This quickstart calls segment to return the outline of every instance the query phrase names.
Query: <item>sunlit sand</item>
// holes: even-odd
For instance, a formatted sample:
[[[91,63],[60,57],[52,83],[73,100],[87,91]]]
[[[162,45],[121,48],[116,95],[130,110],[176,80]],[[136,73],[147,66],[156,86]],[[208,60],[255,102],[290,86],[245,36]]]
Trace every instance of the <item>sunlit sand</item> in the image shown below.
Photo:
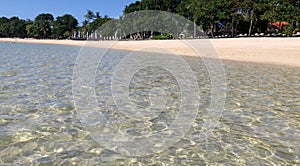
[[[300,67],[300,38],[233,38],[231,39],[210,39],[210,41],[217,52],[219,56],[222,60],[227,60],[247,62],[260,63],[289,66],[294,67]],[[138,50],[142,48],[153,48],[160,47],[164,48],[181,55],[192,56],[196,55],[194,51],[187,44],[181,40],[170,40],[166,41],[158,40],[145,40],[143,41],[115,41],[111,47],[112,49],[129,50]],[[0,42],[20,42],[24,43],[47,44],[58,44],[65,45],[82,46],[86,45],[86,41],[62,40],[45,40],[25,39],[21,39],[1,38]],[[110,41],[100,41],[96,42],[96,47],[106,47],[109,45],[105,43]]]

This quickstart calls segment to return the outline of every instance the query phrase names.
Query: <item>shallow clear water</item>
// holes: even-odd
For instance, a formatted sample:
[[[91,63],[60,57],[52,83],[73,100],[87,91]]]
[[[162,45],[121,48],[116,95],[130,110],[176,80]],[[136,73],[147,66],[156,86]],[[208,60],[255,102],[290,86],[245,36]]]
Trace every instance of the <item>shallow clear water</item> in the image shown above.
[[[22,164],[79,165],[176,165],[213,165],[221,163],[239,165],[280,165],[300,164],[300,83],[300,68],[294,68],[257,64],[231,62],[227,61],[223,62],[225,67],[227,86],[227,95],[225,108],[217,126],[205,141],[200,141],[199,136],[204,116],[210,103],[210,82],[209,75],[202,60],[193,58],[184,58],[190,65],[197,77],[201,99],[198,115],[192,127],[183,138],[169,148],[159,153],[137,157],[128,157],[105,148],[92,139],[87,131],[77,118],[72,95],[72,86],[73,68],[80,48],[70,46],[21,44],[19,43],[0,43],[0,164]],[[149,100],[146,93],[154,86],[159,86],[164,90],[167,97],[166,104],[168,108],[157,117],[152,119],[130,120],[115,125],[122,131],[137,135],[141,133],[154,133],[164,130],[174,118],[172,114],[178,112],[178,104],[180,96],[180,88],[174,77],[164,69],[148,67],[141,71],[133,77],[129,86],[129,93],[131,101],[142,108],[149,105]],[[112,99],[102,97],[108,94],[113,71],[122,58],[122,53],[110,51],[100,64],[96,76],[96,93],[100,111],[107,111],[107,115],[118,120],[117,109]]]

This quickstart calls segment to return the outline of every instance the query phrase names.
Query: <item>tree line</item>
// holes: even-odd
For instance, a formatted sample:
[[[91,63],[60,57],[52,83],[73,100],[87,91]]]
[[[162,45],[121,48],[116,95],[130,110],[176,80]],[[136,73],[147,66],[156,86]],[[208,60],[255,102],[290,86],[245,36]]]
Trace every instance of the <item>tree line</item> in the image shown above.
[[[213,0],[209,1],[199,0],[140,0],[125,6],[123,13],[126,14],[143,10],[157,10],[175,13],[184,17],[192,21],[212,37],[217,36],[223,36],[234,37],[240,34],[244,34],[248,36],[255,34],[280,33],[280,34],[291,35],[300,31],[299,25],[300,13],[300,1],[290,0]],[[21,19],[16,16],[10,18],[0,17],[0,37],[10,37],[29,38],[46,39],[44,38],[59,39],[73,38],[80,39],[88,39],[96,34],[96,30],[104,24],[113,19],[106,15],[102,17],[99,12],[94,12],[88,9],[81,27],[78,21],[74,16],[67,14],[54,18],[52,14],[48,13],[39,14],[34,20],[25,19]]]
[[[190,20],[193,21],[210,36],[221,35],[234,37],[239,34],[245,34],[249,36],[258,33],[280,33],[288,35],[292,35],[292,34],[300,31],[299,27],[300,11],[300,1],[290,0],[215,0],[206,1],[204,0],[140,0],[142,1],[137,1],[125,7],[124,14],[142,10],[162,10],[178,14],[185,17]]]
[[[65,39],[74,37],[81,38],[85,38],[88,36],[106,22],[112,19],[107,16],[108,15],[102,16],[98,13],[100,12],[95,12],[95,13],[90,10],[88,10],[85,16],[85,20],[82,22],[82,26],[78,26],[79,22],[75,17],[69,14],[65,14],[65,15],[54,18],[53,14],[47,13],[41,13],[33,20],[26,19],[26,20],[18,18],[16,15],[10,18],[0,17],[0,37],[5,38],[3,37],[7,37],[14,38],[12,37],[25,38],[48,39]]]

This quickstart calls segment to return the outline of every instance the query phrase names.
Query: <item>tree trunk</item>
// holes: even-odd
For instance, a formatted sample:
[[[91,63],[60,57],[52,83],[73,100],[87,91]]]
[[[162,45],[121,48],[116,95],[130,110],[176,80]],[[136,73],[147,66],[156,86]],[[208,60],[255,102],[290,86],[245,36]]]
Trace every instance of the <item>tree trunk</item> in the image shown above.
[[[237,35],[237,30],[239,22],[240,21],[236,21],[236,27],[235,25],[234,35]]]
[[[196,38],[197,34],[196,29],[197,31],[197,26],[195,22],[194,23],[194,38]]]
[[[214,25],[212,21],[210,24],[210,31],[212,38],[214,38],[214,34],[213,33],[214,29]]]
[[[251,19],[250,23],[248,36],[251,36],[253,24],[253,18],[254,12],[252,9],[251,14]]]
[[[231,33],[231,37],[234,37],[234,17],[232,15],[232,24]]]

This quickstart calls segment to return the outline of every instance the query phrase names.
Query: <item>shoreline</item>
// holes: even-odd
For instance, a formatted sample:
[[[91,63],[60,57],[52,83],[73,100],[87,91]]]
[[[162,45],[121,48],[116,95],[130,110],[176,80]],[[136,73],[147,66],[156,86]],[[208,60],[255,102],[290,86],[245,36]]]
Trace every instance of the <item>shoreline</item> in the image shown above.
[[[208,39],[218,54],[221,60],[225,60],[241,62],[258,63],[262,64],[279,65],[287,66],[292,67],[300,67],[300,38],[228,38],[224,39]],[[142,40],[140,41],[93,41],[91,45],[102,48],[109,48],[121,50],[126,50],[133,51],[140,50],[147,47],[149,52],[153,51],[148,48],[164,48],[174,53],[179,55],[192,56],[196,56],[195,52],[187,45],[181,40]],[[30,39],[8,38],[0,38],[0,42],[28,43],[35,44],[52,44],[74,46],[90,46],[90,43],[86,41],[66,40],[44,40]],[[154,49],[154,52],[158,50]]]

